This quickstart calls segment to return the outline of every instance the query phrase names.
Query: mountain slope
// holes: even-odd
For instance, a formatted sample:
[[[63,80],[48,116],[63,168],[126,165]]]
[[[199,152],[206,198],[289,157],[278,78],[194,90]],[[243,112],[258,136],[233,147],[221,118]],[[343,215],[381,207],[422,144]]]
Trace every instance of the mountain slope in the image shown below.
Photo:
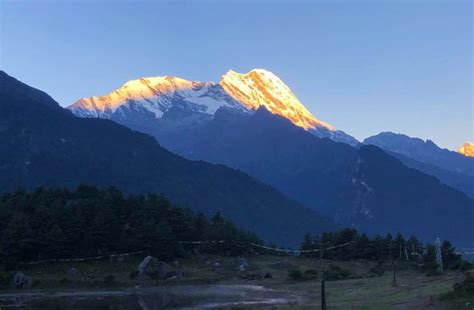
[[[444,183],[465,193],[472,198],[474,198],[474,158],[470,158],[449,150],[440,148],[430,140],[426,141],[417,138],[413,138],[403,135],[386,132],[368,138],[364,140],[364,144],[368,144],[375,145],[382,148],[400,160],[407,166],[436,177]]]
[[[432,240],[438,236],[452,240],[459,244],[468,244],[474,231],[472,224],[474,220],[474,202],[462,193],[442,184],[435,178],[405,166],[400,161],[378,148],[371,146],[363,146],[357,149],[343,143],[336,143],[328,139],[320,139],[282,117],[270,113],[262,107],[253,114],[241,113],[225,109],[219,110],[211,121],[190,130],[175,131],[173,136],[157,136],[160,142],[169,149],[191,159],[200,159],[216,163],[221,163],[248,173],[273,186],[312,209],[323,212],[344,226],[354,226],[371,233],[394,232],[400,231],[406,234],[416,234],[427,240]]]
[[[474,200],[468,198],[464,194],[441,183],[437,178],[406,167],[398,160],[390,156],[380,149],[374,146],[362,146],[359,153],[362,159],[362,170],[369,186],[373,186],[370,206],[374,207],[373,211],[377,221],[376,226],[381,228],[386,227],[392,227],[399,231],[403,231],[407,233],[413,233],[424,230],[423,235],[429,234],[429,240],[434,240],[436,236],[445,236],[451,238],[458,244],[467,246],[472,244],[472,237],[474,233]]]
[[[380,134],[366,138],[363,142],[365,144],[375,145],[383,149],[393,152],[402,154],[420,162],[437,166],[446,170],[469,175],[474,177],[474,159],[464,156],[461,154],[438,147],[432,140],[423,141],[422,139],[409,137],[405,135],[388,132],[382,132]]]
[[[240,74],[231,70],[222,76],[220,83],[189,81],[174,77],[164,77],[144,78],[127,82],[121,87],[107,95],[99,97],[82,98],[68,108],[76,115],[82,117],[93,117],[108,118],[132,128],[147,129],[148,133],[152,128],[155,133],[172,131],[177,127],[186,127],[195,126],[210,120],[219,108],[230,108],[252,113],[260,107],[264,107],[272,113],[285,117],[296,125],[301,127],[320,137],[325,137],[357,146],[358,142],[352,137],[317,119],[306,109],[288,87],[277,76],[270,72],[262,69],[255,69],[246,74]]]
[[[198,161],[188,161],[165,150],[150,136],[136,132],[108,120],[76,118],[70,111],[63,109],[49,96],[18,81],[0,71],[0,184],[2,191],[12,190],[19,186],[30,188],[38,186],[76,186],[82,182],[102,186],[114,185],[130,193],[162,192],[174,202],[210,215],[217,210],[243,228],[254,231],[266,240],[288,245],[298,243],[305,233],[326,230],[335,227],[330,221],[314,212],[304,208],[272,188],[244,174],[220,165],[213,165]]]
[[[447,170],[431,164],[427,164],[413,159],[405,155],[398,153],[387,151],[385,151],[392,156],[398,159],[406,166],[420,171],[429,175],[433,176],[437,178],[443,183],[453,188],[457,189],[461,191],[467,195],[472,199],[474,199],[474,177],[469,175]]]
[[[241,170],[273,186],[297,201],[315,210],[323,212],[341,225],[358,227],[369,232],[401,231],[407,234],[415,233],[430,240],[439,236],[461,243],[469,243],[468,237],[474,232],[472,227],[474,204],[466,195],[442,184],[435,178],[407,167],[398,160],[377,148],[362,146],[359,150],[350,146],[346,135],[331,128],[310,115],[293,94],[277,77],[263,70],[254,70],[244,75],[229,71],[223,78],[219,86],[224,95],[238,102],[242,110],[226,105],[221,106],[214,114],[194,113],[178,100],[172,100],[170,109],[157,120],[150,111],[142,111],[133,115],[112,115],[112,119],[133,129],[153,135],[164,147],[188,158],[222,164]],[[419,192],[411,179],[418,180],[420,188]],[[449,216],[444,213],[451,208],[456,211]],[[425,219],[407,219],[412,214]],[[128,101],[125,105],[135,107],[134,101]],[[346,142],[337,143],[329,139]],[[457,205],[450,206],[450,201]]]

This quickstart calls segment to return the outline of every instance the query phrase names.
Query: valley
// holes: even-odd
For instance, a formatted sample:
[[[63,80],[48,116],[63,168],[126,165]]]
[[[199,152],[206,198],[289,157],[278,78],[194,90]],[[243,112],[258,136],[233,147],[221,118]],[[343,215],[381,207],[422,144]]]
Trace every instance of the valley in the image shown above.
[[[171,264],[181,267],[183,277],[165,280],[143,281],[130,279],[130,274],[140,262],[141,256],[131,257],[122,262],[112,262],[106,261],[59,263],[48,265],[31,266],[28,271],[35,279],[33,289],[27,292],[17,291],[0,291],[0,306],[15,304],[25,309],[48,306],[63,307],[70,309],[101,309],[106,304],[118,306],[127,304],[130,309],[165,307],[170,308],[182,308],[195,307],[215,309],[231,307],[242,309],[266,308],[275,309],[318,309],[320,301],[320,280],[293,280],[287,276],[290,269],[313,270],[320,270],[320,263],[318,259],[282,256],[247,256],[249,265],[247,273],[270,272],[272,279],[250,280],[242,279],[242,273],[238,271],[238,257],[227,257],[208,255],[199,255],[191,258],[178,259]],[[462,272],[451,271],[439,276],[427,276],[414,270],[407,269],[402,265],[397,265],[397,286],[393,288],[389,262],[385,263],[383,275],[370,275],[370,269],[376,265],[372,262],[362,261],[347,262],[327,260],[325,264],[338,266],[351,271],[351,279],[333,280],[326,281],[326,294],[328,309],[412,309],[407,305],[438,305],[439,309],[470,309],[459,304],[458,300],[466,304],[474,299],[446,299],[441,296],[453,290],[453,284],[463,281],[464,276]],[[211,265],[218,261],[223,265],[221,270],[214,272]],[[94,279],[85,282],[82,278],[86,274],[94,274]],[[70,268],[76,268],[80,273],[74,276],[68,275]],[[103,282],[112,276],[114,281]]]
[[[469,0],[446,1],[288,0],[144,0],[30,1],[0,0],[0,310],[160,310],[165,309],[274,310],[474,310],[474,156],[472,4]]]

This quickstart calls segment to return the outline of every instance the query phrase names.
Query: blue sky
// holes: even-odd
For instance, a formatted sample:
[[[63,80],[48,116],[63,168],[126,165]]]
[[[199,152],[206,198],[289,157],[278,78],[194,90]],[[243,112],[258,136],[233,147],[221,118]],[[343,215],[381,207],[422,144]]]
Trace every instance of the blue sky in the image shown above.
[[[48,93],[65,107],[81,97],[105,94],[129,80],[146,76],[174,75],[193,80],[216,81],[229,69],[244,73],[254,68],[263,68],[274,72],[285,82],[316,117],[361,139],[382,131],[393,131],[433,140],[440,146],[453,149],[474,138],[473,122],[473,6],[471,1],[328,1],[56,1],[0,0],[0,68],[15,77]]]

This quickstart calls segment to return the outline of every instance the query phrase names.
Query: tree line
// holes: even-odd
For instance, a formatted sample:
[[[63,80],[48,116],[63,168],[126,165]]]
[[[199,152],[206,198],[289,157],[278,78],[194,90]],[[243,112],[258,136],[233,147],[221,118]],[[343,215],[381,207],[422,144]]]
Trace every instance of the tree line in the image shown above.
[[[124,195],[119,189],[112,187],[101,189],[93,186],[81,185],[77,189],[41,188],[28,192],[21,189],[0,196],[0,262],[13,268],[20,263],[53,259],[90,257],[141,251],[162,259],[169,259],[186,255],[195,252],[229,255],[256,254],[262,255],[279,253],[269,250],[263,250],[250,244],[264,244],[254,233],[238,229],[234,224],[217,213],[209,220],[204,214],[173,206],[163,195]],[[423,244],[415,235],[406,239],[399,233],[394,238],[391,234],[370,236],[353,229],[345,229],[335,232],[327,232],[317,236],[306,235],[299,250],[312,250],[352,242],[348,245],[324,252],[324,258],[338,260],[355,260],[359,259],[381,261],[392,260],[415,262],[434,269],[435,265],[436,250],[433,244]],[[443,241],[441,248],[445,268],[458,268],[463,261],[449,241]],[[305,256],[319,256],[319,252],[309,253],[301,253]],[[219,243],[205,242],[210,240],[226,241]],[[203,242],[197,244],[189,243],[194,241]]]
[[[196,214],[189,210],[175,207],[163,196],[154,194],[125,196],[117,189],[113,187],[102,189],[91,186],[81,185],[75,190],[51,188],[39,188],[30,192],[21,189],[0,196],[0,258],[3,264],[13,267],[19,263],[41,260],[88,257],[138,251],[145,251],[154,256],[165,259],[183,255],[187,248],[179,241],[220,240],[261,243],[255,234],[241,230],[217,213],[209,220],[201,213]],[[223,245],[217,247],[205,246],[200,250],[225,255],[239,254],[248,250],[241,247],[237,248]]]
[[[425,244],[413,235],[406,239],[403,235],[399,233],[394,236],[389,233],[384,236],[378,234],[373,236],[358,232],[356,229],[348,228],[335,232],[329,232],[323,233],[317,236],[305,235],[300,250],[309,250],[329,247],[335,245],[343,244],[353,242],[346,246],[333,249],[325,252],[324,257],[328,259],[341,260],[345,261],[361,259],[363,260],[409,262],[416,264],[428,272],[437,269],[436,258],[436,246],[432,243]],[[451,269],[466,268],[467,263],[463,260],[461,255],[456,254],[455,248],[447,239],[441,242],[441,250],[443,265],[444,269]],[[314,253],[304,253],[305,256],[319,256],[319,252]]]

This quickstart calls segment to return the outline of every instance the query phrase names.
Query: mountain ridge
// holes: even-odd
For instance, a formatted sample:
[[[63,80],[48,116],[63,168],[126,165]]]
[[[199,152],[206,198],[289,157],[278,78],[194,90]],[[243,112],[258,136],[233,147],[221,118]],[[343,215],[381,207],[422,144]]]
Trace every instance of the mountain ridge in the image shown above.
[[[325,217],[300,205],[271,187],[243,173],[224,166],[206,163],[202,161],[189,161],[162,148],[155,138],[132,130],[109,120],[76,117],[68,110],[62,108],[49,96],[10,77],[2,71],[0,78],[0,185],[1,191],[11,191],[20,186],[30,189],[40,186],[73,188],[82,183],[104,187],[115,186],[129,193],[162,193],[177,205],[202,212],[209,216],[218,211],[244,229],[252,230],[261,235],[265,240],[284,245],[297,245],[306,233],[335,229],[336,225]]]
[[[323,213],[336,221],[339,225],[355,227],[369,233],[381,233],[397,231],[408,234],[417,233],[426,240],[432,240],[440,234],[467,245],[466,236],[474,233],[470,220],[474,221],[474,201],[461,192],[441,183],[438,179],[428,174],[406,166],[398,159],[387,152],[375,146],[365,145],[355,148],[347,144],[319,138],[283,117],[271,113],[262,106],[254,114],[244,113],[237,113],[233,110],[219,110],[213,119],[198,126],[174,131],[173,135],[165,134],[156,136],[162,145],[170,150],[187,158],[222,164],[243,171],[272,186],[306,206]],[[437,227],[437,231],[432,230],[433,225]],[[448,223],[457,223],[455,227]]]
[[[150,115],[147,119],[149,123],[148,127],[156,125],[151,122],[161,122],[165,113],[171,110],[178,110],[199,122],[211,119],[219,108],[232,108],[251,113],[263,105],[270,112],[284,117],[292,121],[296,125],[305,129],[320,137],[325,137],[355,146],[359,143],[356,139],[326,123],[319,120],[311,114],[297,98],[287,85],[274,74],[263,69],[254,69],[245,74],[241,74],[231,70],[222,76],[219,83],[191,81],[169,76],[161,77],[145,78],[129,81],[107,95],[80,99],[68,107],[76,115],[82,117],[91,117],[108,118],[126,125],[134,123],[145,114]],[[179,122],[175,119],[173,126],[180,126]]]
[[[425,140],[408,136],[407,135],[390,132],[382,132],[378,134],[367,138],[362,142],[365,144],[372,144],[389,151],[402,154],[421,162],[434,165],[453,172],[462,173],[472,176],[474,176],[474,159],[450,150],[441,148],[435,144],[432,140]]]

